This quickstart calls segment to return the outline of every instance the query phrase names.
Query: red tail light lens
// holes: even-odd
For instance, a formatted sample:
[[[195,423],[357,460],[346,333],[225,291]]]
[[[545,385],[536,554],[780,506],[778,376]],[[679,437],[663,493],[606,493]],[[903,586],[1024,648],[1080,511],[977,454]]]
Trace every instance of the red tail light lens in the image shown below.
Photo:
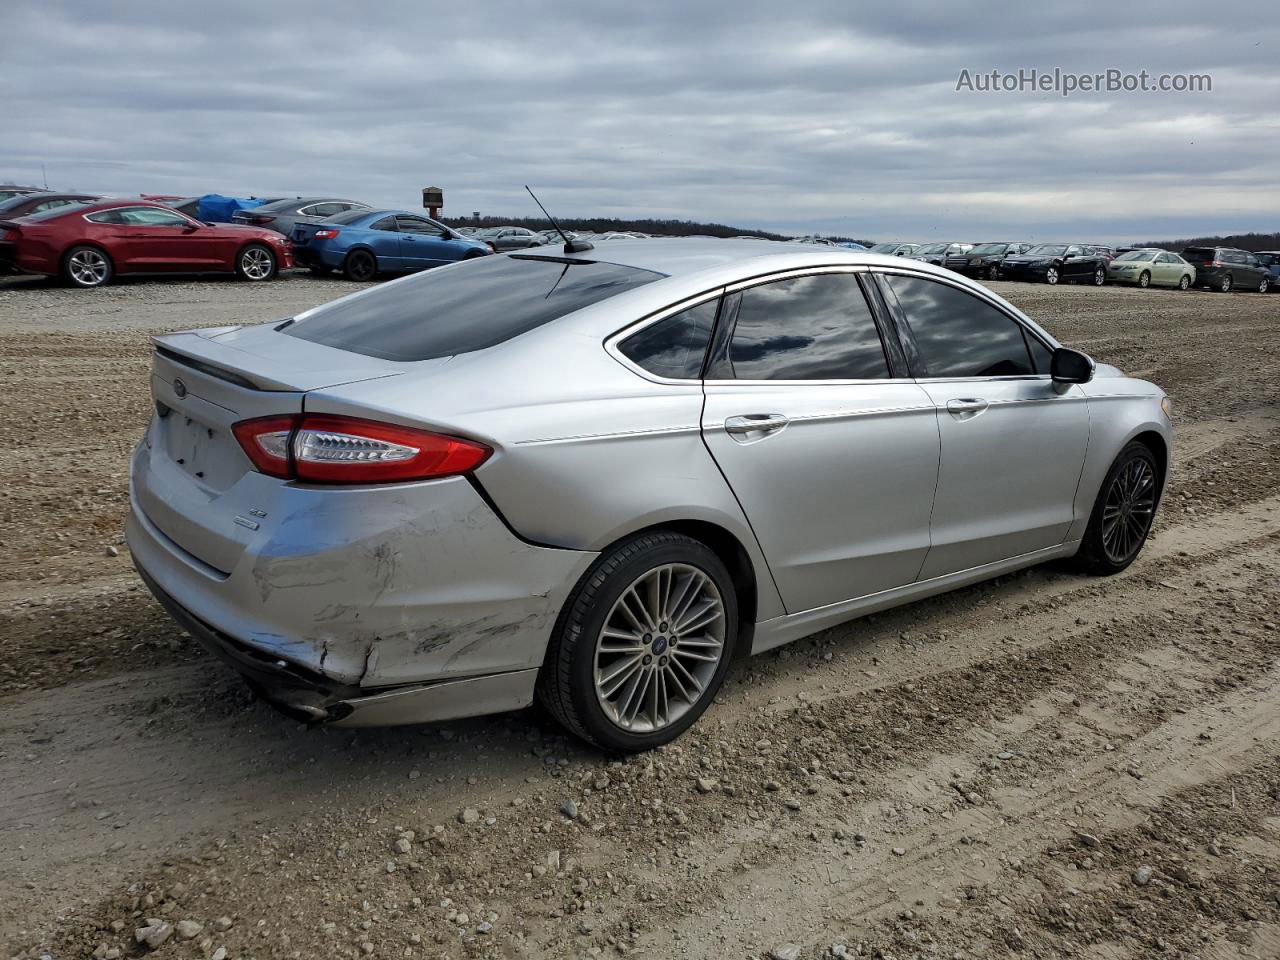
[[[329,239],[337,237],[340,232],[338,229],[322,229],[316,231],[313,236],[316,239]]]
[[[467,473],[479,466],[493,451],[483,444],[389,423],[342,416],[304,415],[297,417],[268,417],[238,422],[232,430],[256,469],[271,476],[321,484],[371,484],[430,479]]]
[[[298,417],[286,415],[257,418],[238,422],[232,426],[234,435],[257,470],[267,475],[285,479],[292,478],[289,450],[290,440]]]
[[[244,219],[251,224],[260,225],[264,225],[273,222],[276,218],[275,216],[259,214],[247,214]]]

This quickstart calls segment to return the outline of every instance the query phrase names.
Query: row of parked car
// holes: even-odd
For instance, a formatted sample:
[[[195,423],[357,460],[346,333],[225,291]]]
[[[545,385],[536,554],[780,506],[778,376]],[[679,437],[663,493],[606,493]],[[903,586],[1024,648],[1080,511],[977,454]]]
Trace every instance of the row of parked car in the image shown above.
[[[1133,284],[1141,287],[1168,286],[1186,290],[1198,285],[1228,293],[1233,290],[1280,291],[1280,251],[1251,252],[1233,248],[1187,246],[1180,255],[1160,248],[1115,248],[1101,244],[1000,242],[973,243],[947,242],[920,244],[893,241],[874,244],[870,251],[928,262],[980,279],[1046,282],[1050,284],[1075,281],[1102,286],[1107,281]]]
[[[331,197],[258,198],[145,196],[137,198],[102,198],[86,194],[43,191],[32,187],[0,186],[0,269],[59,276],[74,286],[97,287],[119,274],[228,273],[253,281],[267,280],[296,265],[320,275],[338,273],[354,281],[367,281],[383,273],[411,272],[464,259],[559,243],[559,232],[514,226],[452,228],[417,211],[380,208],[354,200]],[[1094,283],[1117,282],[1188,289],[1196,284],[1223,291],[1280,289],[1280,250],[1255,253],[1222,247],[1188,247],[1179,254],[1155,248],[1130,249],[1083,243],[963,242],[910,243],[893,241],[872,245],[870,251],[928,262],[980,279]],[[569,232],[570,238],[597,241],[648,238],[641,232],[619,231],[605,233]],[[809,236],[793,239],[795,243],[869,249],[859,244]]]

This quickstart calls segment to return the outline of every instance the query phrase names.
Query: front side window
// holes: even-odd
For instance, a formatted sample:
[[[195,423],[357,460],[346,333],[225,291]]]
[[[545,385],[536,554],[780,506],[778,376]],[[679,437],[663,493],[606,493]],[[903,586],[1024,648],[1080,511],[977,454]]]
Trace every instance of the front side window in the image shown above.
[[[607,263],[532,256],[494,256],[466,261],[442,270],[427,271],[356,296],[339,299],[316,308],[281,332],[287,335],[358,354],[403,362],[440,358],[488,348],[598,302],[662,278],[662,273]]]
[[[657,376],[672,379],[696,379],[700,378],[719,303],[718,297],[672,315],[654,323],[619,343],[619,350],[636,365]]]
[[[153,208],[133,208],[122,211],[125,223],[138,226],[167,227],[186,226],[191,222],[181,215],[172,211]]]
[[[933,378],[1024,376],[1035,373],[1020,324],[987,302],[955,287],[929,279],[887,274],[886,279],[906,318],[925,369],[922,376]]]
[[[855,274],[837,273],[807,276],[758,285],[742,291],[729,348],[729,365],[736,380],[816,380],[883,379],[890,377],[886,356],[874,319]]]

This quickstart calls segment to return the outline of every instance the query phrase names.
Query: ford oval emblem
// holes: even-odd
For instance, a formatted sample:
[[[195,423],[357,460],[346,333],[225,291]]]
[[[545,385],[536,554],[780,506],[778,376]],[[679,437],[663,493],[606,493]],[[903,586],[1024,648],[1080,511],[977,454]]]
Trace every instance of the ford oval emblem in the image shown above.
[[[187,388],[185,384],[181,379],[175,378],[172,384],[175,393],[178,398],[184,398],[187,394]]]

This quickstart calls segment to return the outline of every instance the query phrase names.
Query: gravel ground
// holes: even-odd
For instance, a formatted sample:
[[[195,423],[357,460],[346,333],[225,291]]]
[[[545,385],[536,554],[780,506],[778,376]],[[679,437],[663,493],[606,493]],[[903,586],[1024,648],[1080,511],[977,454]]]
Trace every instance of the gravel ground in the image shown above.
[[[619,762],[567,739],[536,711],[455,724],[363,732],[304,728],[255,703],[232,674],[193,648],[136,583],[122,540],[127,455],[148,416],[148,335],[181,328],[279,319],[354,288],[302,275],[258,287],[231,281],[143,280],[82,292],[23,277],[0,280],[0,381],[7,401],[0,452],[0,568],[0,957],[314,958],[319,957],[895,957],[1280,958],[1280,296],[992,284],[1066,342],[1164,386],[1173,397],[1177,430],[1174,477],[1152,543],[1125,575],[1098,581],[1046,566],[843,626],[738,665],[701,724],[671,747]]]

